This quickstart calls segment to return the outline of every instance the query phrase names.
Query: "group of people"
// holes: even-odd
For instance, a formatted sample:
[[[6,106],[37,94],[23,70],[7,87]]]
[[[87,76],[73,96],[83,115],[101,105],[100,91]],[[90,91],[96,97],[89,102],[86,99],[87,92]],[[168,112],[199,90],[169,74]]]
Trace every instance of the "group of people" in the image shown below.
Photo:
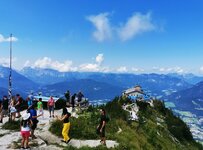
[[[14,95],[10,101],[9,101],[7,97],[5,95],[3,98],[0,102],[0,123],[4,122],[3,121],[3,117],[6,115],[10,114],[10,119],[14,121],[16,117],[17,118],[21,118],[20,127],[21,125],[21,137],[22,135],[21,148],[24,149],[28,149],[29,147],[29,136],[33,139],[37,138],[36,137],[34,133],[38,123],[38,117],[42,116],[43,119],[44,117],[42,98],[37,99],[36,100],[32,94],[28,96],[26,100],[27,102],[27,111],[21,116],[20,112],[22,107],[23,100],[21,96],[17,93],[15,97]],[[76,99],[76,95],[77,97],[77,101],[80,102],[84,96],[80,91],[78,94],[73,94],[69,102],[72,105],[65,106],[62,111],[62,115],[60,116],[55,116],[54,114],[54,110],[55,102],[52,96],[50,98],[47,103],[47,107],[49,111],[49,117],[55,117],[61,121],[63,122],[63,127],[62,132],[63,140],[60,140],[63,142],[67,144],[70,142],[71,138],[70,139],[69,135],[70,125],[71,127],[70,121],[71,113],[67,111],[69,110],[66,108],[72,106],[72,107],[74,111],[74,102]],[[100,136],[101,137],[101,141],[100,142],[105,145],[106,143],[105,135],[106,117],[106,113],[104,109],[101,109],[101,116],[99,125],[97,127],[97,132]],[[35,107],[37,103],[37,109],[36,111]]]
[[[38,121],[37,118],[43,115],[41,114],[37,115],[37,111],[35,109],[33,105],[32,105],[25,114],[22,115],[21,128],[21,133],[22,137],[21,148],[29,148],[29,137],[31,136],[33,139],[37,137],[34,134],[34,132],[37,126]],[[60,141],[67,144],[69,143],[71,139],[69,135],[69,133],[71,125],[70,120],[71,114],[72,113],[68,112],[68,109],[66,105],[62,110],[62,115],[60,116],[55,116],[57,119],[63,122],[63,126],[62,133],[63,139]],[[101,144],[106,145],[105,130],[106,125],[107,121],[106,113],[104,109],[101,109],[100,112],[101,114],[100,121],[97,127],[97,134],[99,134],[101,139]],[[69,105],[68,107],[70,107]]]
[[[35,130],[39,121],[38,120],[37,118],[41,116],[44,120],[44,114],[43,107],[42,98],[40,98],[37,100],[31,99],[30,95],[28,99],[27,97],[28,108],[26,112],[22,115],[21,124],[21,137],[22,135],[21,148],[24,149],[28,149],[29,147],[29,137],[32,137],[30,138],[35,139],[36,137],[34,133]],[[47,103],[47,107],[49,111],[50,115],[49,117],[51,118],[51,116],[54,117],[54,108],[55,102],[52,96],[51,96]],[[37,111],[35,108],[35,103],[37,103]],[[31,104],[33,105],[28,105]]]
[[[9,98],[8,100],[7,96],[3,96],[2,100],[0,102],[0,123],[3,123],[3,120],[4,116],[10,116],[8,117],[12,120],[15,120],[15,118],[19,118],[21,115],[20,116],[21,107],[23,100],[19,94],[16,94],[16,96],[12,96],[11,100],[9,102]]]
[[[75,92],[72,96],[69,90],[65,93],[65,97],[68,103],[70,103],[73,109],[74,110],[76,103],[77,103],[80,108],[80,105],[84,97],[83,93],[80,91],[76,94]]]
[[[43,117],[43,107],[42,98],[39,98],[38,102],[37,103],[37,109],[36,111],[34,102],[31,106],[29,106],[26,112],[22,115],[21,123],[21,137],[22,135],[21,148],[24,149],[28,149],[29,147],[29,137],[31,137],[33,139],[37,138],[36,137],[34,133],[38,123],[38,119],[37,118],[41,116]],[[48,108],[50,115],[49,117],[55,117],[60,120],[63,121],[63,127],[62,134],[64,138],[63,138],[62,142],[69,143],[70,139],[71,140],[69,136],[70,123],[69,119],[71,115],[66,108],[66,107],[63,108],[62,115],[60,116],[54,116],[54,108],[55,102],[52,96],[50,98],[47,103]]]
[[[27,111],[22,116],[21,123],[20,121],[21,128],[20,130],[22,138],[21,144],[21,148],[24,149],[28,149],[29,147],[29,137],[31,137],[33,139],[37,138],[36,137],[34,133],[34,132],[37,127],[38,122],[39,122],[37,118],[44,115],[42,114],[44,113],[42,113],[38,115],[37,116],[37,112],[34,106],[35,105],[30,105],[32,106],[28,107]]]
[[[43,108],[42,98],[37,99],[35,98],[34,97],[32,92],[30,95],[28,95],[27,99],[26,99],[28,107],[28,108],[32,106],[33,104],[34,106],[36,102],[37,106],[37,109],[39,114],[42,114],[42,118],[43,116],[44,118],[43,113],[44,115]],[[54,113],[55,101],[53,97],[51,95],[50,98],[47,103],[47,107],[49,111],[50,117],[49,115],[50,119],[52,116],[54,119]]]

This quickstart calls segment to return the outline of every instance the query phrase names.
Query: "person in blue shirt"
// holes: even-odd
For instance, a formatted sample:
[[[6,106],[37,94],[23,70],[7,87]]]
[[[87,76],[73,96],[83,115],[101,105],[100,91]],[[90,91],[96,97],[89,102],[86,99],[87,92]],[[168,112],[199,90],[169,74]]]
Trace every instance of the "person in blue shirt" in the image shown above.
[[[43,114],[37,115],[37,111],[35,109],[33,104],[28,110],[28,113],[30,113],[30,119],[31,119],[33,123],[31,127],[31,135],[32,139],[36,139],[36,135],[35,137],[34,132],[37,126],[37,123],[40,122],[36,119],[42,115]]]
[[[33,93],[32,93],[28,95],[27,100],[28,108],[32,106],[33,104],[34,98]]]

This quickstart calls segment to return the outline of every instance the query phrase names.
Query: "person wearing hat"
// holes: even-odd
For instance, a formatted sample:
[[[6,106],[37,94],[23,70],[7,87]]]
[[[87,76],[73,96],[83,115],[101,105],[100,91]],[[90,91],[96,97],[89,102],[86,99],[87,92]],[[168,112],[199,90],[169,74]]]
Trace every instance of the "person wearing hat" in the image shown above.
[[[28,149],[29,147],[29,140],[30,132],[30,128],[32,124],[32,122],[30,118],[30,113],[25,113],[22,115],[22,119],[20,123],[21,127],[21,137],[22,135],[21,148],[24,149]]]

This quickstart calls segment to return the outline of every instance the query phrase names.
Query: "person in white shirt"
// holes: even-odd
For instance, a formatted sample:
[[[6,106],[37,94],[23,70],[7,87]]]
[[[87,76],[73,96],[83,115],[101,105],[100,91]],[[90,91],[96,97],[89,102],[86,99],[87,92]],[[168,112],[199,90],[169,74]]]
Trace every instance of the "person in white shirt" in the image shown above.
[[[30,128],[32,124],[32,122],[30,118],[30,113],[26,113],[22,115],[22,119],[20,124],[21,126],[21,137],[22,135],[21,148],[24,149],[28,149],[30,148],[29,145],[30,129]]]

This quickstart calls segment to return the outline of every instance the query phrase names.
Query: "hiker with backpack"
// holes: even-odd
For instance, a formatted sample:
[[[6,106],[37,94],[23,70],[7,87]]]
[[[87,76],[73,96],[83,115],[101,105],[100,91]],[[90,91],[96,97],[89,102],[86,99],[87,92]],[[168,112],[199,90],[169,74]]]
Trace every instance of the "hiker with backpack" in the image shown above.
[[[97,127],[97,132],[100,136],[101,140],[100,143],[104,145],[106,145],[105,129],[106,124],[108,120],[106,116],[106,111],[102,108],[100,111],[101,115],[100,118],[100,122],[98,126]]]
[[[51,113],[52,111],[52,116],[54,119],[54,108],[55,102],[52,96],[50,96],[50,98],[47,103],[47,107],[49,111],[50,116],[49,116],[51,119]]]

